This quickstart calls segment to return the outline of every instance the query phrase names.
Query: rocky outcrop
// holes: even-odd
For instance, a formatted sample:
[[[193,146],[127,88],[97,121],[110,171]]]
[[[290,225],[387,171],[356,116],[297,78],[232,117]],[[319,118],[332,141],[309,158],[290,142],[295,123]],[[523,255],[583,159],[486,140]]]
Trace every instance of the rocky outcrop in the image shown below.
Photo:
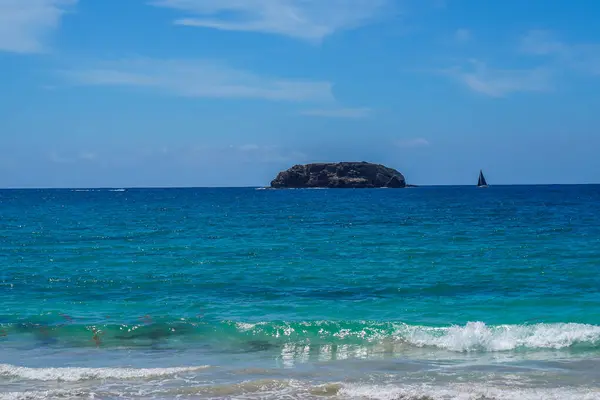
[[[289,169],[280,173],[271,183],[271,188],[380,188],[384,187],[395,188],[402,188],[406,187],[406,182],[404,176],[396,170],[382,165],[363,162],[342,162],[338,163],[318,163],[303,165],[296,165]]]

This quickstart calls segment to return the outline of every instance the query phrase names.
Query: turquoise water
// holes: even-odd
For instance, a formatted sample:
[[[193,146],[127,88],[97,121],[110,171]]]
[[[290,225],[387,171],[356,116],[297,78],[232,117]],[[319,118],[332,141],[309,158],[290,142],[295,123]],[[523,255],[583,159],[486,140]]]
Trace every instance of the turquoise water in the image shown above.
[[[467,187],[428,187],[400,190],[266,190],[246,189],[0,190],[0,398],[236,398],[381,398],[392,399],[515,398],[600,398],[600,218],[600,186],[501,186],[482,189]]]

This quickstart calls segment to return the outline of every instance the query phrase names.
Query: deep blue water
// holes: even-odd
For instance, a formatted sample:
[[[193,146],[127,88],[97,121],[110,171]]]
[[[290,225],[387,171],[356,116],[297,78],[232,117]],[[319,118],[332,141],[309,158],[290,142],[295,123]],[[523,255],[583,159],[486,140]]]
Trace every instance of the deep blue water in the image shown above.
[[[497,398],[600,398],[599,376],[583,374],[600,359],[600,186],[557,186],[431,187],[391,190],[130,189],[123,191],[99,190],[0,190],[0,393],[18,399],[24,387],[36,387],[38,397],[80,395],[170,398],[179,395],[193,398],[251,396],[312,397],[320,390],[339,397],[459,398],[462,392]],[[520,377],[516,384],[492,383],[489,374],[504,379]],[[207,369],[177,370],[171,369],[209,365]],[[247,369],[266,371],[258,378]],[[440,373],[440,365],[450,365],[454,368]],[[467,380],[470,390],[455,386]],[[479,364],[480,376],[468,368]],[[118,368],[132,366],[128,376]],[[567,363],[561,373],[555,363]],[[51,387],[51,382],[74,381]]]

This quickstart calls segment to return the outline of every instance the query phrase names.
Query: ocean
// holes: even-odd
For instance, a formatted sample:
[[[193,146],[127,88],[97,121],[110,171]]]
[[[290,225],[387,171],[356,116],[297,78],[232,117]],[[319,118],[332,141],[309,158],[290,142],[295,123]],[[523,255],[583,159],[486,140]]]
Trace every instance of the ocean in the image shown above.
[[[245,399],[600,399],[600,186],[570,186],[423,187],[398,190],[263,190],[251,189],[0,190],[0,399],[206,399],[210,398]]]

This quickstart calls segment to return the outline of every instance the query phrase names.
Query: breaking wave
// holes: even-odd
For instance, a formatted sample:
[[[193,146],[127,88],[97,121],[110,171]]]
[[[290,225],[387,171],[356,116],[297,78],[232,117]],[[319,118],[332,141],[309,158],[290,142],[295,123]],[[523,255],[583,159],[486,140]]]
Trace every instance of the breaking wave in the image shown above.
[[[433,347],[458,352],[486,351],[495,352],[522,349],[563,349],[579,345],[591,347],[600,346],[600,326],[572,323],[521,325],[509,325],[489,326],[482,322],[470,322],[463,326],[441,327],[430,327],[391,323],[352,323],[314,322],[312,323],[294,323],[282,324],[264,323],[252,324],[238,323],[237,327],[242,332],[249,333],[253,336],[264,336],[276,338],[289,338],[295,341],[305,340],[320,342],[376,342],[390,340],[401,342],[418,347]]]
[[[495,352],[513,350],[521,348],[534,349],[563,349],[578,345],[586,345],[595,347],[600,345],[600,326],[570,323],[523,325],[511,325],[489,326],[481,322],[473,322],[465,325],[446,328],[430,328],[406,326],[400,329],[400,335],[409,343],[419,347],[432,346],[453,351],[463,352],[476,351],[490,351]]]
[[[471,322],[461,326],[433,327],[392,322],[344,321],[269,322],[247,323],[230,321],[210,322],[198,319],[186,320],[176,319],[134,324],[97,324],[93,326],[79,324],[75,321],[63,322],[54,324],[49,321],[44,325],[37,323],[24,323],[0,326],[2,335],[0,341],[18,338],[41,340],[45,343],[70,346],[123,346],[127,347],[144,346],[173,339],[191,345],[198,342],[224,348],[236,347],[250,351],[258,351],[292,345],[305,346],[324,346],[347,345],[369,346],[389,343],[418,348],[436,348],[454,352],[498,352],[519,350],[562,349],[576,348],[585,350],[600,349],[600,326],[575,323],[548,323],[516,325],[487,325],[482,322]]]

